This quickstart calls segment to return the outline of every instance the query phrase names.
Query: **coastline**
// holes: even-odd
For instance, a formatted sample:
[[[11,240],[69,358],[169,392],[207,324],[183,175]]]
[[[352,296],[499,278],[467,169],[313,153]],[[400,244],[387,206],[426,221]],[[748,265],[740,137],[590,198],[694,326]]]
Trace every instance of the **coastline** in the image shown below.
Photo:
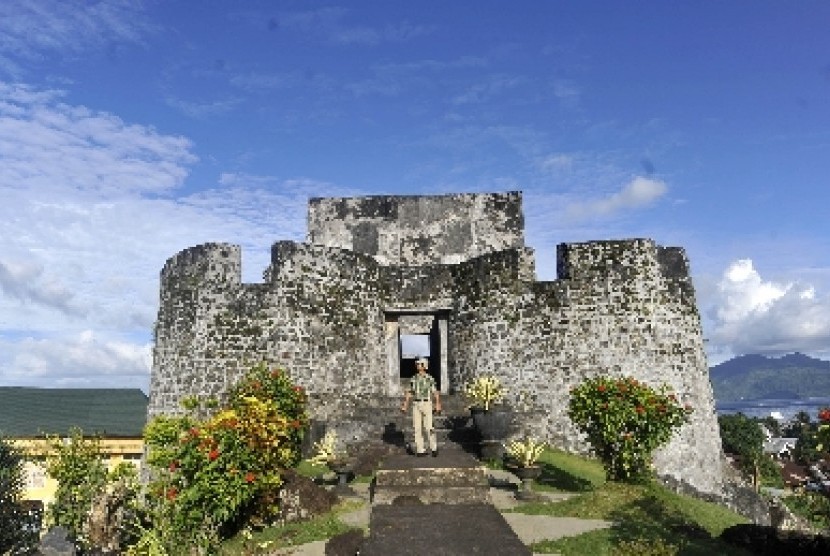
[[[813,421],[817,420],[818,411],[824,407],[830,407],[830,397],[793,398],[765,398],[748,400],[726,401],[720,401],[716,400],[715,405],[717,415],[741,413],[750,417],[766,417],[774,414],[781,415],[782,420],[788,420],[794,417],[799,412],[806,412]]]

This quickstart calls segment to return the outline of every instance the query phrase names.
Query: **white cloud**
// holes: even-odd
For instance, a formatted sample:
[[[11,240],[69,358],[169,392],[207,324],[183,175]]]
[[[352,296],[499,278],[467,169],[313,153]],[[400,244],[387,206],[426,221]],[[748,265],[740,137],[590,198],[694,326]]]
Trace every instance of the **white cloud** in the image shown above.
[[[0,83],[0,162],[0,188],[30,191],[50,188],[89,190],[120,194],[130,191],[162,191],[179,186],[187,175],[186,166],[197,160],[191,152],[191,142],[182,137],[161,135],[151,127],[127,124],[112,114],[92,111],[84,107],[53,102],[58,92],[37,93],[24,86]]]
[[[471,68],[476,68],[486,65],[486,61],[480,58],[466,57],[461,57],[451,60],[436,60],[428,59],[402,63],[389,63],[373,64],[370,69],[370,76],[343,85],[345,89],[357,97],[369,95],[394,96],[405,93],[415,94],[417,98],[428,98],[431,93],[438,90],[443,91],[452,87],[451,84],[458,75]]]
[[[250,92],[272,92],[278,90],[295,88],[306,84],[309,80],[298,72],[266,73],[259,73],[249,72],[231,77],[230,84],[235,87]]]
[[[304,240],[307,199],[313,195],[338,195],[351,193],[333,185],[309,180],[222,173],[213,187],[200,187],[197,193],[179,194],[191,165],[197,161],[188,138],[161,134],[151,127],[127,123],[112,115],[61,103],[62,93],[0,84],[0,175],[0,241],[3,247],[0,263],[0,363],[2,384],[54,385],[117,384],[120,376],[146,389],[148,377],[146,355],[157,310],[159,274],[166,260],[184,248],[213,240],[241,244],[243,251],[243,280],[258,281],[269,262],[271,244],[282,239]],[[81,335],[80,330],[93,330],[95,335]]]
[[[580,88],[572,80],[558,79],[552,85],[553,94],[564,106],[572,108],[578,105],[581,94]]]
[[[735,355],[751,353],[778,355],[797,351],[827,355],[830,342],[830,298],[818,294],[814,286],[795,282],[779,283],[763,279],[749,259],[741,259],[734,262],[725,270],[717,287],[712,309],[708,312],[711,322],[712,332],[708,335],[713,345],[712,350],[717,353],[729,353]]]
[[[77,333],[46,337],[26,337],[14,343],[0,338],[0,345],[6,355],[1,359],[4,370],[3,385],[31,385],[36,382],[51,386],[74,387],[94,386],[99,387],[140,387],[146,391],[151,367],[151,343],[137,343],[110,337],[101,337],[90,329]]]
[[[736,322],[744,319],[752,313],[758,314],[767,312],[774,302],[784,296],[791,288],[793,284],[778,284],[771,282],[764,282],[754,268],[751,259],[743,259],[735,262],[726,270],[719,286],[719,290],[721,302],[717,310],[717,316],[720,321],[726,323]]]
[[[13,75],[25,74],[26,68],[20,62],[31,62],[47,56],[71,56],[112,43],[140,43],[143,35],[153,29],[144,16],[142,4],[125,0],[111,0],[99,2],[68,2],[60,0],[4,0],[0,5],[0,68]]]
[[[383,42],[404,42],[432,32],[429,27],[412,25],[406,22],[398,25],[388,25],[380,29],[362,26],[334,28],[329,38],[335,43],[348,45],[352,44],[373,46]]]
[[[4,247],[0,270],[0,327],[55,331],[84,324],[93,327],[148,327],[153,321],[156,273],[148,273],[148,262],[161,266],[166,243],[165,233],[180,222],[173,213],[171,201],[141,199],[143,193],[156,194],[177,188],[183,181],[196,157],[190,151],[190,142],[184,138],[160,134],[151,127],[129,124],[112,115],[61,103],[60,91],[38,91],[25,85],[0,85],[0,148],[0,236]]]
[[[60,282],[56,277],[45,277],[43,266],[27,261],[6,261],[0,260],[0,289],[4,294],[26,303],[33,303],[56,309],[60,312],[70,316],[82,314],[83,310],[73,303],[74,294],[65,284]]]
[[[634,210],[646,207],[652,204],[666,193],[668,189],[666,184],[662,180],[639,176],[634,178],[619,191],[607,197],[586,201],[574,201],[566,209],[566,214],[569,219],[576,220],[608,216],[626,210]]]
[[[462,93],[454,97],[451,102],[456,105],[471,104],[477,104],[510,93],[510,91],[523,84],[525,80],[519,76],[501,75],[496,75],[488,77],[484,82],[474,84],[469,87]]]
[[[180,99],[172,96],[168,96],[165,101],[169,106],[178,110],[189,117],[197,119],[205,118],[230,112],[236,109],[242,103],[242,99],[236,98],[231,98],[220,100],[212,100],[199,102]]]
[[[540,168],[544,171],[553,173],[566,172],[570,171],[574,167],[575,158],[573,155],[562,153],[554,153],[543,158],[539,163]]]
[[[353,25],[346,22],[346,16],[350,13],[348,9],[337,7],[326,7],[318,9],[284,14],[279,20],[278,26],[300,31],[306,34],[312,33],[321,35],[334,44],[374,46],[383,42],[405,42],[420,36],[430,34],[434,31],[433,27],[412,24],[406,21],[396,24],[389,24],[382,27],[373,27],[361,25]]]

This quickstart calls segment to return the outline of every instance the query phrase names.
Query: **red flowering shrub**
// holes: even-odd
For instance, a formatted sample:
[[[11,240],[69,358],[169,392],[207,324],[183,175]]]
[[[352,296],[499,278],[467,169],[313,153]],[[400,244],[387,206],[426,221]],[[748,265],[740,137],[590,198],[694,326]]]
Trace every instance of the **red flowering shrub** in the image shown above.
[[[651,455],[655,449],[669,440],[676,429],[688,421],[688,415],[693,409],[689,406],[681,406],[675,395],[668,392],[665,386],[656,390],[630,377],[626,378],[599,377],[587,381],[571,391],[568,415],[580,430],[585,433],[594,451],[603,463],[609,480],[637,482],[650,476]]]
[[[823,407],[818,414],[819,422],[816,434],[817,441],[818,443],[816,447],[817,451],[821,452],[830,453],[830,407]]]
[[[148,492],[157,495],[152,499],[155,534],[162,539],[169,553],[175,554],[190,547],[199,547],[209,553],[229,527],[265,517],[259,513],[277,510],[257,501],[275,499],[282,481],[281,472],[298,464],[303,432],[307,425],[306,396],[282,370],[269,370],[264,363],[253,367],[229,394],[229,403],[204,420],[193,416],[203,410],[200,404],[190,401],[186,404],[193,412],[182,416],[158,416],[145,427],[144,438],[149,449],[148,462],[154,469],[154,477]]]

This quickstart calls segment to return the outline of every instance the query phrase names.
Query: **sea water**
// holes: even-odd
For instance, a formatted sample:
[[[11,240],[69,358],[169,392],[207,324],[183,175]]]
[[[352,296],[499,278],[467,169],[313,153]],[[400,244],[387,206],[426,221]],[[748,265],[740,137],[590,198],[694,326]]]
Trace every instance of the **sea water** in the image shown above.
[[[786,421],[792,419],[798,412],[806,412],[814,422],[818,420],[817,414],[821,408],[830,407],[830,397],[818,397],[816,398],[794,399],[762,399],[721,402],[716,402],[716,411],[718,415],[742,413],[749,417],[767,417],[771,415],[780,420]]]

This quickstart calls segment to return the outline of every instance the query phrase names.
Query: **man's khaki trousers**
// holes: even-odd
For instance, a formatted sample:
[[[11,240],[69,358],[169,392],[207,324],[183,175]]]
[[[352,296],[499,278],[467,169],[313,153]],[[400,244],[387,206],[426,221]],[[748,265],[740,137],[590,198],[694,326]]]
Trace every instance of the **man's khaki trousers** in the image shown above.
[[[428,401],[414,401],[412,411],[415,445],[417,453],[425,453],[423,433],[426,432],[429,440],[430,451],[437,451],[437,440],[435,431],[433,427],[432,402]]]

